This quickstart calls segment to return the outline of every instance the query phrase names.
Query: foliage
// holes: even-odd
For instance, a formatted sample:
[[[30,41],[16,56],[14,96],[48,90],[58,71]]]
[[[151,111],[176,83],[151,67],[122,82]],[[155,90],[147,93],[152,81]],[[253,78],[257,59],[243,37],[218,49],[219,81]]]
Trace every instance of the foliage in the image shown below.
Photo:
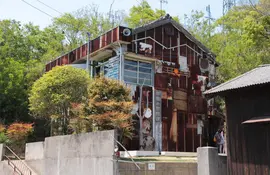
[[[204,18],[203,12],[194,12],[189,19],[188,28],[200,41],[210,48],[217,56],[217,60],[220,64],[218,71],[218,82],[224,82],[246,72],[256,67],[261,64],[265,64],[269,63],[270,54],[270,37],[268,36],[270,25],[270,19],[247,5],[243,5],[235,8],[219,19],[214,23],[209,25]],[[205,35],[206,31],[212,31],[210,35]]]
[[[71,109],[72,116],[70,121],[69,126],[73,132],[75,134],[89,132],[94,131],[93,124],[93,122],[87,118],[86,109],[86,103],[73,103]]]
[[[204,17],[205,15],[204,13],[200,11],[196,11],[192,10],[190,16],[185,15],[185,23],[188,31],[192,33],[193,36],[201,42],[205,44],[205,45],[209,45],[209,41],[212,33],[214,32],[215,26],[213,25],[209,25],[209,21]]]
[[[62,125],[63,133],[67,134],[66,126],[68,122],[69,118],[69,111],[72,103],[79,103],[83,101],[83,97],[87,97],[87,90],[90,79],[88,73],[84,70],[72,67],[73,66],[61,66],[54,68],[50,71],[45,74],[39,79],[34,83],[29,96],[30,106],[30,110],[34,116],[47,118],[64,120]]]
[[[142,0],[139,4],[138,6],[134,6],[130,9],[129,14],[125,19],[129,27],[133,28],[141,26],[149,23],[153,21],[158,19],[163,16],[167,14],[166,13],[164,10],[161,10],[157,9],[153,10],[147,1],[148,0]],[[178,17],[173,17],[178,23],[179,21]]]
[[[19,154],[24,152],[24,148],[28,137],[33,131],[33,124],[31,123],[27,123],[15,122],[8,126],[5,134],[3,134],[4,137],[2,138],[6,139],[5,142],[10,144],[10,146],[15,152],[19,153]]]
[[[73,49],[77,47],[88,40],[87,32],[91,33],[91,39],[95,38],[101,34],[114,27],[121,23],[124,16],[124,13],[121,11],[115,11],[114,14],[111,10],[108,15],[99,12],[98,5],[93,4],[80,9],[72,13],[67,13],[58,18],[54,18],[53,26],[60,32],[64,33],[67,44],[65,45],[67,50]],[[112,18],[114,20],[109,20]]]
[[[14,123],[12,124],[8,127],[6,132],[9,139],[13,142],[25,142],[25,141],[29,134],[31,134],[33,131],[33,124],[25,123]]]
[[[108,79],[104,77],[100,77],[95,79],[90,83],[89,88],[88,101],[86,105],[80,104],[74,104],[72,109],[74,116],[74,120],[76,124],[71,127],[77,132],[81,132],[88,128],[88,130],[100,130],[119,129],[125,137],[131,137],[131,132],[133,128],[131,118],[131,109],[133,104],[129,96],[130,92],[124,85],[115,80]],[[74,126],[82,126],[81,130],[75,127]]]
[[[0,143],[7,143],[8,142],[8,138],[6,134],[5,133],[6,129],[4,125],[0,124]]]
[[[9,140],[6,134],[4,133],[6,132],[0,132],[0,144],[3,143],[8,143],[9,141]]]
[[[46,28],[40,31],[39,27],[32,24],[27,24],[23,25],[19,22],[14,20],[2,20],[0,23],[0,116],[3,121],[7,123],[10,123],[16,120],[23,121],[28,121],[30,120],[28,112],[28,101],[27,94],[33,82],[40,77],[43,73],[45,62],[49,60],[48,53],[50,54],[50,58],[58,54],[61,47],[61,36],[52,28]]]

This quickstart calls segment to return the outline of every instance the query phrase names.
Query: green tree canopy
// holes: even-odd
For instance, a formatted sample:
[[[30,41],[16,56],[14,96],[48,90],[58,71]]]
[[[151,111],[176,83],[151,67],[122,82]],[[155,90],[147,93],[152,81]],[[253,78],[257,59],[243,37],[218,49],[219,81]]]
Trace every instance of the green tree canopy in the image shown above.
[[[69,111],[72,103],[79,103],[83,101],[83,97],[87,97],[87,90],[90,80],[88,73],[84,70],[72,67],[73,66],[59,66],[61,67],[56,67],[44,75],[34,83],[29,96],[29,102],[30,110],[34,116],[38,117],[53,118],[63,120],[64,122],[63,126],[65,127],[68,123],[69,117]],[[63,132],[66,133],[65,129]]]
[[[214,52],[217,56],[217,61],[221,64],[218,68],[218,80],[220,83],[226,81],[244,73],[256,67],[261,64],[268,64],[270,60],[270,39],[269,35],[270,23],[270,18],[247,4],[236,7],[230,11],[224,16],[209,25],[205,19],[203,13],[194,11],[188,20],[187,27],[191,33]],[[207,31],[211,31],[211,35],[206,35]],[[260,2],[256,8],[260,9]]]
[[[72,13],[67,13],[59,17],[54,19],[53,25],[59,32],[63,32],[66,40],[65,48],[68,50],[74,49],[87,41],[88,37],[87,32],[91,33],[91,39],[95,38],[112,28],[122,23],[125,14],[121,11],[114,11],[116,12],[111,11],[107,14],[99,12],[98,5],[93,4],[80,9]]]
[[[23,25],[19,22],[14,20],[2,20],[0,23],[0,118],[5,122],[10,123],[16,120],[23,121],[31,120],[28,111],[28,99],[27,95],[32,83],[42,75],[44,71],[44,67],[46,62],[56,55],[60,54],[62,36],[53,28],[46,28],[40,31],[39,27],[32,24],[31,23]]]
[[[148,0],[141,0],[141,2],[136,6],[134,6],[130,9],[129,14],[125,19],[125,20],[129,27],[133,28],[141,26],[149,23],[153,21],[158,19],[163,16],[166,15],[166,11],[157,9],[153,10],[147,1]],[[178,17],[173,17],[178,23],[179,21]]]

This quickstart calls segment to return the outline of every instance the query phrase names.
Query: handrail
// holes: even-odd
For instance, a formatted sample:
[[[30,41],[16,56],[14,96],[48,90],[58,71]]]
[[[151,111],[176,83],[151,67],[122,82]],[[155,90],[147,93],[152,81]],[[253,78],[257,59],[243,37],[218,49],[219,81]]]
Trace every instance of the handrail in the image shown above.
[[[115,141],[116,142],[127,152],[130,157],[132,161],[139,170],[142,169],[140,167],[134,160],[130,154],[124,146],[116,139],[114,138],[116,137],[112,136],[109,132],[109,134]]]
[[[8,160],[8,163],[9,165],[12,164],[15,172],[16,170],[20,172],[17,173],[20,173],[22,175],[31,175],[33,174],[31,168],[21,160],[19,156],[13,151],[12,150],[12,149],[5,145],[5,148],[7,148],[7,150],[11,152],[14,157],[15,155],[16,160],[14,160],[14,161],[9,158],[8,155],[7,156],[5,152],[5,156]],[[20,164],[18,164],[16,165],[17,160]],[[24,166],[21,166],[22,165]]]
[[[14,163],[13,163],[9,157],[5,155],[5,156],[8,160],[8,165],[12,164],[14,171],[18,171],[18,173],[20,173],[22,175],[24,174],[19,170],[19,167],[18,169]]]

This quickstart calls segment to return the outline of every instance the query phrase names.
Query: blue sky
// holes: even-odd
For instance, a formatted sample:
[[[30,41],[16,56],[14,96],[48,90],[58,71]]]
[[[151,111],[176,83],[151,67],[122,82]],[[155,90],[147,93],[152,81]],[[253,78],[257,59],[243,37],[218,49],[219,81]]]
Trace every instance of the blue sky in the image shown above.
[[[36,25],[38,25],[43,28],[51,24],[52,20],[51,18],[31,7],[25,3],[21,0],[0,0],[0,20],[5,19],[14,19],[22,22],[23,23],[32,22]],[[164,5],[164,9],[172,16],[178,16],[183,19],[184,14],[190,14],[191,10],[205,11],[206,6],[210,4],[211,5],[212,17],[217,18],[222,15],[222,0],[167,0],[169,3]],[[108,12],[111,4],[113,0],[75,0],[40,0],[63,13],[68,12],[72,12],[84,6],[94,3],[98,5],[101,12]],[[124,10],[127,12],[134,5],[138,4],[138,0],[115,0],[113,7],[114,10]],[[24,0],[26,1],[55,17],[59,16],[58,13],[43,5],[36,0]],[[160,8],[159,0],[148,0],[149,4],[154,8]]]

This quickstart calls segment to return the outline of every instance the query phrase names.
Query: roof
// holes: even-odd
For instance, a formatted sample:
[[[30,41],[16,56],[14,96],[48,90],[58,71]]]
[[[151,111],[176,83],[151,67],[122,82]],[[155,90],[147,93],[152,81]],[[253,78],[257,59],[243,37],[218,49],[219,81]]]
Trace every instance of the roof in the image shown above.
[[[242,124],[246,124],[259,123],[264,123],[268,122],[266,123],[270,122],[270,116],[265,116],[261,117],[255,117],[243,122],[242,123]]]
[[[152,29],[157,27],[163,25],[170,23],[175,27],[187,37],[193,42],[197,45],[203,50],[207,53],[208,53],[214,60],[216,55],[213,53],[205,46],[190,33],[180,24],[174,20],[172,18],[169,14],[166,15],[156,20],[151,22],[151,23],[144,25],[140,27],[135,28],[133,31],[134,34],[139,33],[143,31]]]
[[[262,65],[256,68],[237,77],[224,83],[217,86],[203,93],[206,95],[215,94],[216,94],[227,91],[231,91],[231,90],[243,88],[247,87],[254,86],[262,84],[266,84],[270,83],[270,64],[266,64],[268,65]]]

